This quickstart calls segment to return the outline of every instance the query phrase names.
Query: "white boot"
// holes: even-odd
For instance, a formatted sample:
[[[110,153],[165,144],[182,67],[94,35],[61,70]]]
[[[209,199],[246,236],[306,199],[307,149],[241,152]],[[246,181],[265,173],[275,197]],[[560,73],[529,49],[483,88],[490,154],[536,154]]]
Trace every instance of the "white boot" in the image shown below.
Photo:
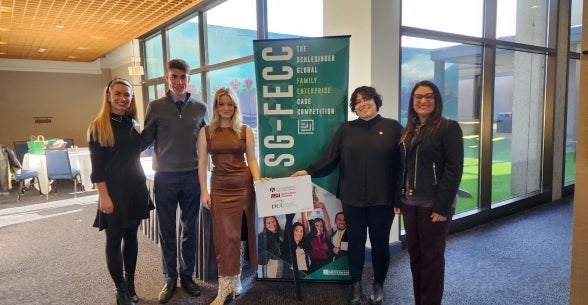
[[[241,294],[242,290],[241,275],[241,271],[243,266],[245,253],[247,244],[247,242],[243,241],[241,241],[240,248],[240,254],[239,273],[234,277],[233,282],[233,289],[235,293],[236,296],[239,296]]]
[[[234,298],[235,298],[234,294],[235,294],[232,287],[232,281],[234,277],[235,276],[220,276],[218,279],[218,285],[219,285],[217,297],[209,304],[212,305],[223,305],[228,296],[230,295]]]

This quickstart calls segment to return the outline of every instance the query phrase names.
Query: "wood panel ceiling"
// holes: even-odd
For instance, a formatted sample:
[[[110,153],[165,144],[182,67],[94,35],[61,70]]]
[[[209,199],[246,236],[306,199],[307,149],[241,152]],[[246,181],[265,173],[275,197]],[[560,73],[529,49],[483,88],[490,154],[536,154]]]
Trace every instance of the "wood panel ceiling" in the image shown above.
[[[0,58],[92,62],[129,41],[146,33],[200,3],[203,0],[0,0]]]

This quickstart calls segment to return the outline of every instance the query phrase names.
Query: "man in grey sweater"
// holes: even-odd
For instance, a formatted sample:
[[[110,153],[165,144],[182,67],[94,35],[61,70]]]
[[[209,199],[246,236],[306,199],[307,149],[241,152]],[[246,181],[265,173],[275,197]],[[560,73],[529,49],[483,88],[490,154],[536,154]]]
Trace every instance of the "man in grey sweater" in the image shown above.
[[[206,104],[192,96],[187,90],[190,78],[188,64],[182,59],[173,59],[168,62],[165,76],[169,89],[165,96],[149,103],[146,110],[145,127],[142,133],[144,145],[153,145],[154,190],[156,207],[159,223],[159,234],[162,253],[162,266],[165,284],[159,295],[159,303],[167,303],[174,294],[179,274],[181,286],[192,296],[200,296],[200,289],[192,278],[196,259],[196,235],[200,196],[200,187],[198,177],[197,135],[199,131],[208,121]],[[176,221],[176,212],[178,204],[181,211],[180,217],[182,233],[179,257],[177,252]],[[177,267],[178,258],[180,263],[179,271]]]

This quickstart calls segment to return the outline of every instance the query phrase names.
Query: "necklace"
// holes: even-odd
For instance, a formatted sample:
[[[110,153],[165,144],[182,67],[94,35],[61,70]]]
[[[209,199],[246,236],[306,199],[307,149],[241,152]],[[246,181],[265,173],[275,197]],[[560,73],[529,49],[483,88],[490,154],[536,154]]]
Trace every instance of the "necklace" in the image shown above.
[[[176,111],[178,115],[179,120],[180,119],[182,118],[182,114],[183,110],[185,107],[187,103],[183,102],[177,102],[176,104]],[[180,107],[177,103],[181,103]]]
[[[121,121],[122,123],[123,117],[124,116],[116,114],[112,113],[111,115],[111,119],[120,123]]]
[[[415,129],[416,136],[417,135],[419,134],[421,129],[425,124],[420,123],[420,124],[417,125]]]

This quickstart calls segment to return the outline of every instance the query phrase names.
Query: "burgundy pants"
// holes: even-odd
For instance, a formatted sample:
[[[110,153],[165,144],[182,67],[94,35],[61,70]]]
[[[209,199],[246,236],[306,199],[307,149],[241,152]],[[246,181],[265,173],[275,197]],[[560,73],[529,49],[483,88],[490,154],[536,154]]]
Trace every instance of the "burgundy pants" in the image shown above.
[[[417,207],[408,205],[402,205],[402,211],[406,236],[407,247],[410,258],[410,265],[412,274],[415,305],[440,305],[442,298],[444,289],[445,259],[444,255],[446,244],[446,237],[453,213],[443,222],[432,222],[430,217],[432,213],[432,208]]]

